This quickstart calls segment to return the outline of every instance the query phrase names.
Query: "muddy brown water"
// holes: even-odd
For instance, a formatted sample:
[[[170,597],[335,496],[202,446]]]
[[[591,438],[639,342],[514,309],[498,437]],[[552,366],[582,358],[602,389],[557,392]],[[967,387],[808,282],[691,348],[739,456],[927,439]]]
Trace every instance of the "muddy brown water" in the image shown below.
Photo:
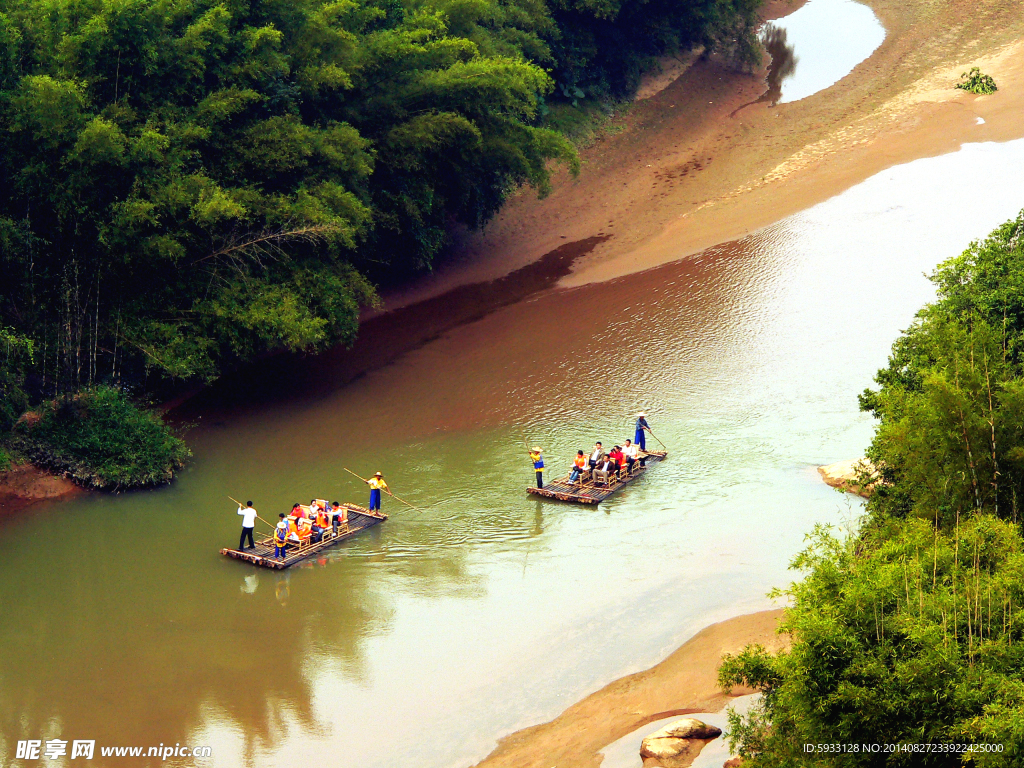
[[[467,767],[487,753],[499,736],[546,719],[617,676],[650,666],[703,626],[728,616],[769,606],[765,591],[794,577],[785,567],[815,522],[846,525],[858,506],[820,483],[814,466],[860,455],[871,434],[870,420],[857,412],[856,395],[885,361],[890,343],[932,293],[923,273],[1015,213],[1024,200],[1024,142],[969,146],[959,153],[894,168],[809,211],[686,260],[621,279],[564,291],[517,292],[518,284],[478,289],[501,307],[481,317],[473,293],[429,308],[443,328],[414,328],[354,376],[341,355],[296,366],[312,388],[293,398],[252,370],[237,380],[235,397],[194,406],[193,462],[174,485],[154,492],[80,498],[0,525],[0,760],[9,765],[18,739],[95,739],[99,745],[209,744],[215,755],[202,766]],[[239,519],[226,495],[253,499],[264,518],[315,495],[363,501],[366,490],[342,468],[366,474],[382,469],[395,491],[423,511],[385,502],[391,520],[299,569],[271,574],[218,556],[218,548],[237,543]],[[554,472],[566,466],[575,449],[624,439],[639,408],[671,451],[668,461],[597,510],[537,501],[523,491],[532,478],[523,443],[541,444]],[[124,758],[99,759],[94,765],[124,765]]]

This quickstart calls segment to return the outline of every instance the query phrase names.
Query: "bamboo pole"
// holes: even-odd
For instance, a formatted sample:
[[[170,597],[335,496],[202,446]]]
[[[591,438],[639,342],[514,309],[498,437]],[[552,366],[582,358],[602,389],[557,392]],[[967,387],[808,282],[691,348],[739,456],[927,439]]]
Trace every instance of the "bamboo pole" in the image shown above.
[[[275,526],[268,522],[258,515],[257,514],[257,519],[266,524],[272,528],[275,528]],[[228,498],[235,503],[241,508],[244,508],[241,502],[228,495]]]
[[[387,491],[388,495],[400,502],[413,509],[420,512],[423,512],[423,510],[403,500],[388,489]],[[346,467],[342,468],[365,483],[369,483],[369,480],[365,479]]]
[[[654,434],[652,430],[648,427],[647,430],[651,435],[653,437],[661,444],[663,448],[667,451],[667,446]]]

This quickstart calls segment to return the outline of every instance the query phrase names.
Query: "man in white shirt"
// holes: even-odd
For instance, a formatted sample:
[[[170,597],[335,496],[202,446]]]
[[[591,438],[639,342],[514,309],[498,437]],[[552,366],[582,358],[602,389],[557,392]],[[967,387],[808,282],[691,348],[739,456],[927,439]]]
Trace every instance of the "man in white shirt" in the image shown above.
[[[601,459],[603,454],[602,442],[597,442],[591,455],[590,454],[589,463],[591,469],[597,468],[598,463]]]
[[[239,506],[237,514],[243,517],[242,530],[239,545],[239,552],[244,550],[244,544],[247,538],[250,548],[255,548],[253,533],[257,512],[253,507],[252,501],[247,501],[245,507]]]
[[[632,467],[638,456],[638,447],[628,439],[626,439],[622,451],[625,458],[628,473],[632,473]]]

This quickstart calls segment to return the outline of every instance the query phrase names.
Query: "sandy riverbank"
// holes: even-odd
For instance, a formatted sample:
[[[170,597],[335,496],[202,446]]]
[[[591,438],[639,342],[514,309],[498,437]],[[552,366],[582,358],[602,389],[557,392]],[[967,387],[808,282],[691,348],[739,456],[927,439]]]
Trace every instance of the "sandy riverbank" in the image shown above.
[[[618,679],[569,708],[551,722],[524,729],[501,739],[497,748],[475,768],[598,768],[602,762],[601,749],[648,723],[670,716],[723,710],[734,697],[751,693],[745,688],[723,693],[717,685],[717,670],[723,654],[738,652],[749,643],[759,643],[773,651],[786,647],[788,638],[775,632],[782,613],[781,609],[741,616],[709,626],[697,634],[664,660],[650,669]]]
[[[451,264],[412,289],[386,297],[389,308],[441,294],[456,286],[489,281],[531,263],[562,244],[603,234],[612,236],[579,261],[559,285],[568,286],[613,278],[691,255],[709,246],[740,237],[826,199],[892,165],[953,151],[966,142],[1003,141],[1024,137],[1024,123],[1018,116],[1024,107],[1024,13],[1016,0],[952,0],[939,6],[927,0],[866,0],[886,28],[887,38],[875,53],[832,87],[800,101],[780,105],[752,104],[732,114],[764,92],[763,73],[742,74],[713,59],[698,60],[670,85],[615,120],[615,128],[583,152],[583,169],[577,180],[559,174],[552,194],[542,201],[525,189],[482,232],[468,234]],[[954,89],[959,73],[975,64],[995,77],[1001,89],[995,95],[979,97]],[[766,18],[786,15],[800,4],[781,1],[766,6]]]
[[[5,471],[0,473],[0,517],[15,512],[42,501],[69,497],[87,492],[68,479],[51,474],[30,464],[18,464]]]

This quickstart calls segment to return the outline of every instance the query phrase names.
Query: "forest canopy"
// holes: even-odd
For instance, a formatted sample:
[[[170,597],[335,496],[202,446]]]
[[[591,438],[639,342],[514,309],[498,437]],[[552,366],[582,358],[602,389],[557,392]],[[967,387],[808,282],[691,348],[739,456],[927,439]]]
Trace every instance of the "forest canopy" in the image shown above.
[[[376,302],[375,285],[402,280],[434,263],[454,225],[478,226],[495,213],[511,191],[524,184],[546,193],[553,160],[575,169],[579,161],[568,139],[542,124],[546,102],[582,92],[597,97],[627,93],[655,56],[694,45],[727,47],[743,60],[754,59],[755,0],[0,0],[0,328],[7,343],[0,360],[5,422],[10,422],[29,401],[63,396],[102,382],[143,386],[158,380],[209,380],[230,364],[276,350],[306,350],[353,341],[360,307]]]

